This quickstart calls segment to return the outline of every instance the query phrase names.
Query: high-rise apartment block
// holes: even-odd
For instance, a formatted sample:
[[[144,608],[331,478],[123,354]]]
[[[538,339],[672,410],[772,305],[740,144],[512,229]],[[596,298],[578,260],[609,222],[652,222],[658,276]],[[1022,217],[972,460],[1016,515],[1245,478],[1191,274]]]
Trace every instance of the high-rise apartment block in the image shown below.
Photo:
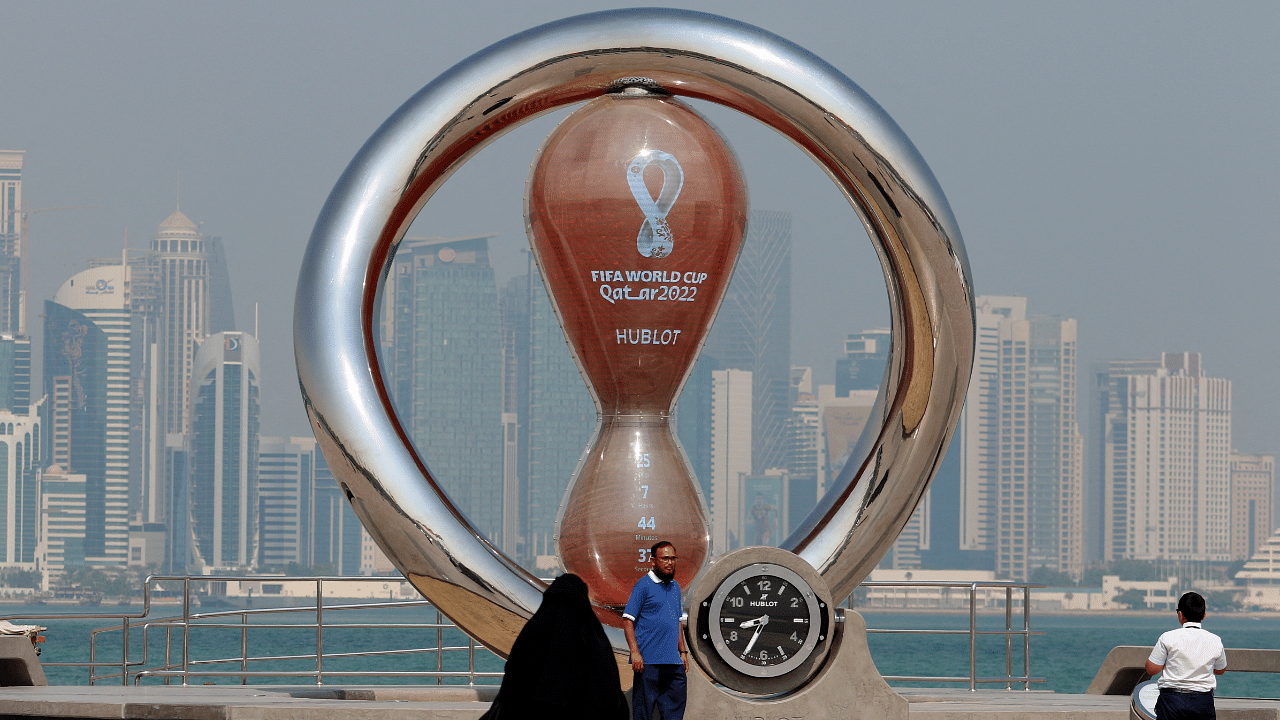
[[[1083,570],[1083,443],[1077,419],[1077,342],[1075,321],[1041,316],[1027,318],[1025,297],[982,296],[976,299],[977,340],[974,369],[961,422],[961,550],[992,551],[997,576],[1024,581],[1038,568],[1080,576]]]
[[[430,471],[453,502],[487,538],[501,546],[503,498],[502,367],[502,326],[494,271],[489,263],[488,236],[451,239],[405,238],[396,253],[384,293],[387,304],[383,316],[384,369],[397,412]]]
[[[762,475],[768,470],[786,468],[788,452],[788,429],[791,414],[790,361],[791,269],[791,213],[754,210],[750,215],[748,228],[731,282],[702,352],[715,359],[720,367],[750,372],[753,379],[753,429],[752,472]]]
[[[1026,317],[1026,297],[979,296],[975,304],[975,359],[956,440],[961,446],[961,470],[960,546],[962,550],[994,552],[997,542],[997,509],[1000,460],[1000,327],[1002,322],[1024,321]]]
[[[1230,556],[1232,560],[1248,560],[1268,540],[1275,526],[1275,514],[1274,495],[1276,491],[1274,455],[1251,455],[1232,450],[1230,456],[1230,488],[1231,508],[1230,531]]]
[[[1230,558],[1231,472],[1231,381],[1206,376],[1199,353],[1164,353],[1159,362],[1114,362],[1100,380],[1105,504],[1105,558],[1110,559],[1197,561],[1225,561]]]
[[[198,349],[193,366],[193,397],[190,466],[188,473],[193,535],[201,564],[210,569],[229,569],[249,567],[257,563],[258,486],[259,398],[260,355],[256,338],[244,333],[218,333],[205,339]]]

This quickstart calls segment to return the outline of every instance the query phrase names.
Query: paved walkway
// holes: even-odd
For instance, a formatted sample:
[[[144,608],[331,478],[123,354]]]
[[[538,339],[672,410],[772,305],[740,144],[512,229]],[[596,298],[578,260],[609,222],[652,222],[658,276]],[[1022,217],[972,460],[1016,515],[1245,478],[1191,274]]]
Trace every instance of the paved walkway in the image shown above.
[[[134,687],[98,686],[0,687],[0,718],[28,717],[59,718],[102,718],[142,720],[308,720],[321,717],[331,720],[474,720],[484,713],[495,688],[470,688],[466,686],[169,686],[147,685]],[[910,701],[910,715],[919,720],[1020,720],[1045,717],[1066,720],[1128,720],[1128,697],[993,690],[980,691],[903,688],[899,692]],[[1217,706],[1220,720],[1280,720],[1280,701],[1218,699]]]

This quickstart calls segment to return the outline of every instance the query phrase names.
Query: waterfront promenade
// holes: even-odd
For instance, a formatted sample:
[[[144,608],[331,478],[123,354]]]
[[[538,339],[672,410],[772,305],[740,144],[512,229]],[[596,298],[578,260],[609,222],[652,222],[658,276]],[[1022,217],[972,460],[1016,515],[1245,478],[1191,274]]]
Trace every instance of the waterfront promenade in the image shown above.
[[[483,714],[496,688],[457,686],[192,686],[81,686],[0,688],[0,718],[38,717],[56,720],[63,718],[103,718],[141,720],[299,720],[323,717],[329,720],[474,720]],[[1036,718],[1071,720],[1128,720],[1129,697],[1001,690],[968,690],[901,688],[896,690],[909,701],[909,716],[923,720],[1029,720]],[[1218,699],[1217,706],[1219,720],[1280,720],[1280,700]]]

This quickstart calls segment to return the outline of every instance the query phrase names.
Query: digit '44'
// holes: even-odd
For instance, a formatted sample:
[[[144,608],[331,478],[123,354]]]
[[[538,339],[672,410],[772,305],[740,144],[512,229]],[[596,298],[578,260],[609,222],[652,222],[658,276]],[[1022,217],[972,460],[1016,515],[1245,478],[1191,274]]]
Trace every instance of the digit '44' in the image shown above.
[[[656,525],[656,517],[650,517],[646,518],[642,516],[639,520],[637,527],[641,529],[655,529]]]

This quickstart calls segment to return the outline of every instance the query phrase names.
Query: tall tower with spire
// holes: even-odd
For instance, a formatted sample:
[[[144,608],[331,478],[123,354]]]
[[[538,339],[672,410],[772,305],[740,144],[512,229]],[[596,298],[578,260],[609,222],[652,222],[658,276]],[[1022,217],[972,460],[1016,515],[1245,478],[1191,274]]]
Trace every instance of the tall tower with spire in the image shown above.
[[[24,155],[24,151],[0,151],[0,333],[8,335],[26,335],[25,318],[25,288],[23,266],[25,259],[25,249],[21,246],[24,239],[22,231],[22,186],[21,177]]]
[[[209,264],[206,249],[206,240],[195,223],[178,209],[161,223],[151,246],[155,263],[159,270],[160,309],[158,381],[165,432],[185,434],[190,431],[191,381],[196,350],[208,334],[209,316]]]

